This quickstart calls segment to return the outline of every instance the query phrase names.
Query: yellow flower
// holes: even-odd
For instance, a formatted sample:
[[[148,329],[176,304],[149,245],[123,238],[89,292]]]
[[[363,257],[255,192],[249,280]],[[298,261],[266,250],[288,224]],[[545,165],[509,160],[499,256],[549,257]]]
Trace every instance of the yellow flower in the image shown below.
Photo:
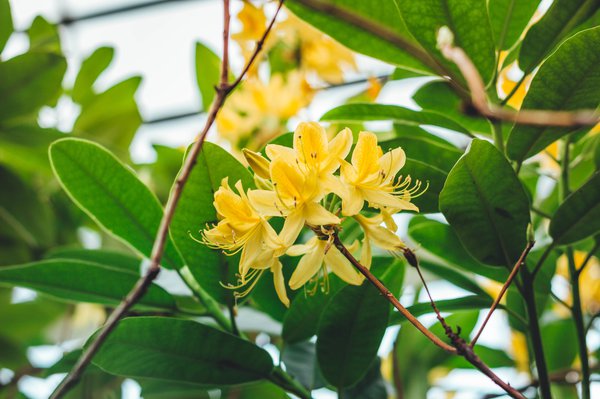
[[[313,72],[326,81],[332,83],[338,83],[343,81],[343,73],[345,68],[353,70],[356,69],[356,65],[353,52],[348,49],[290,13],[288,13],[288,18],[283,22],[279,24],[277,32],[284,42],[293,47],[299,46],[300,64],[300,68],[309,72]]]
[[[384,219],[383,215],[380,214],[370,218],[358,214],[353,217],[360,225],[363,229],[364,235],[362,246],[360,261],[365,267],[370,268],[372,256],[371,249],[371,242],[383,249],[391,251],[396,251],[407,247],[396,234],[382,225]]]
[[[340,253],[338,249],[328,243],[328,241],[315,236],[309,240],[306,244],[294,245],[288,249],[287,254],[291,256],[296,256],[303,255],[289,281],[290,288],[296,290],[305,284],[321,271],[326,275],[327,271],[326,267],[330,268],[332,272],[339,276],[343,280],[349,284],[356,285],[360,285],[364,279],[363,275],[356,271],[350,262]]]
[[[512,356],[515,361],[517,370],[523,372],[529,372],[529,357],[528,352],[527,339],[524,334],[519,332],[513,331],[511,335],[511,346],[510,351]]]
[[[324,208],[319,202],[326,192],[318,185],[317,175],[313,171],[301,170],[293,159],[288,159],[284,157],[274,158],[270,165],[270,174],[275,191],[263,190],[249,191],[249,197],[253,205],[263,214],[269,216],[285,216],[284,226],[280,234],[281,239],[286,246],[292,245],[298,236],[305,223],[315,226],[340,224],[340,219]]]
[[[295,115],[311,101],[313,92],[302,75],[297,71],[293,71],[285,75],[279,74],[274,74],[266,84],[256,77],[247,79],[241,87],[234,91],[222,109],[216,120],[218,130],[220,135],[232,143],[235,148],[242,143],[244,147],[256,150],[275,137],[286,131],[286,123],[288,119]]]
[[[414,193],[420,186],[419,182],[411,189],[406,188],[411,182],[410,177],[402,181],[396,181],[396,175],[404,165],[406,159],[404,151],[399,147],[384,154],[381,148],[377,144],[377,136],[370,132],[360,132],[358,141],[352,155],[351,164],[343,160],[341,166],[341,174],[342,182],[347,188],[341,196],[343,201],[342,213],[347,216],[357,215],[363,207],[364,201],[368,202],[370,207],[383,209],[390,208],[396,211],[403,210],[419,211],[417,207],[409,201]]]
[[[580,287],[580,294],[582,306],[585,311],[590,314],[594,314],[600,311],[600,263],[596,257],[592,257],[579,277]],[[569,280],[568,264],[567,255],[562,255],[557,262],[557,275],[562,276],[564,279]],[[586,252],[575,251],[574,256],[575,264],[577,268],[581,267],[584,260],[587,256]],[[572,303],[572,295],[570,292],[566,298],[561,298],[570,305]]]
[[[240,284],[235,289],[252,283],[249,289],[239,296],[245,295],[254,285],[264,270],[269,269],[273,272],[275,287],[278,295],[283,303],[289,303],[285,290],[280,288],[284,286],[282,268],[278,258],[286,250],[277,234],[264,217],[257,212],[251,204],[239,180],[235,185],[239,195],[230,188],[226,177],[214,196],[214,205],[220,220],[216,226],[203,231],[203,243],[212,248],[221,249],[227,254],[231,255],[241,251],[239,267]]]
[[[260,40],[266,29],[267,21],[263,8],[254,6],[250,1],[245,0],[242,10],[237,15],[237,19],[241,22],[242,26],[241,31],[231,35],[232,39],[238,42],[244,53],[252,51],[252,47],[256,41]]]

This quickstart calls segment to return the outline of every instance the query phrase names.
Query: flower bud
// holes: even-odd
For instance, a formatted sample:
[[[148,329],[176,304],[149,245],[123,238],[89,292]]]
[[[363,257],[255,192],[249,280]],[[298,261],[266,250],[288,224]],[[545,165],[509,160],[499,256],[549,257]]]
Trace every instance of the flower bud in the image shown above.
[[[266,179],[270,179],[270,173],[269,171],[270,165],[269,161],[260,154],[247,149],[243,149],[242,151],[245,158],[249,165],[255,173],[257,175],[262,178]]]

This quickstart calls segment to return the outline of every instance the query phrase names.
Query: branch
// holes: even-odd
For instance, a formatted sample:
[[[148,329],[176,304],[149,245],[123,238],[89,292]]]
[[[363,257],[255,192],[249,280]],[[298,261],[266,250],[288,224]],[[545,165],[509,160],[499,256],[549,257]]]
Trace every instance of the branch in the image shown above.
[[[58,399],[65,395],[76,383],[97,352],[125,314],[145,293],[152,282],[160,272],[160,264],[168,236],[168,230],[184,187],[194,167],[207,135],[226,99],[229,93],[240,83],[256,57],[273,26],[284,0],[279,0],[279,5],[271,22],[257,45],[254,53],[237,79],[230,85],[227,80],[228,66],[227,67],[228,53],[229,27],[229,0],[223,0],[224,6],[224,51],[221,72],[221,80],[204,126],[185,161],[179,174],[173,185],[153,246],[150,259],[150,265],[145,275],[141,277],[126,297],[111,314],[98,334],[87,348],[85,348],[81,356],[70,372],[51,395],[49,399]],[[217,317],[217,321],[223,319]]]
[[[333,233],[333,242],[335,246],[367,280],[374,285],[389,302],[412,324],[430,340],[437,346],[450,353],[462,356],[469,362],[499,386],[510,396],[517,399],[525,399],[522,394],[503,381],[475,354],[473,350],[461,337],[445,324],[446,333],[450,339],[453,346],[448,345],[431,332],[425,327],[405,308],[400,303],[384,284],[380,282],[377,278],[352,255],[341,241],[337,233]],[[412,266],[417,263],[413,253],[410,251],[404,255]]]
[[[440,37],[438,45],[444,57],[456,64],[463,76],[471,93],[471,104],[478,113],[493,120],[502,120],[527,125],[572,127],[593,126],[600,123],[600,115],[597,110],[563,111],[535,110],[524,110],[516,111],[498,106],[489,102],[486,92],[484,82],[472,61],[461,48],[453,46],[452,41],[445,37]]]
[[[520,257],[514,266],[511,272],[503,286],[500,292],[492,305],[483,323],[473,339],[470,344],[471,347],[474,347],[476,343],[486,326],[491,316],[499,304],[505,293],[511,284],[513,280],[517,274],[522,264],[524,264],[527,256],[533,247],[534,245],[534,241],[530,241],[522,253]]]

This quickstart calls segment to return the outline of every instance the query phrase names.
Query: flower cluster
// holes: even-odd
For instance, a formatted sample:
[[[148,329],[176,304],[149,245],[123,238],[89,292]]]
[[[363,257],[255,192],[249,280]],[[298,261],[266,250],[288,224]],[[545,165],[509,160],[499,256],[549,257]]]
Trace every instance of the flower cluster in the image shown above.
[[[287,131],[287,121],[308,106],[322,82],[339,83],[343,81],[344,71],[356,69],[354,55],[351,51],[288,12],[286,18],[276,24],[263,47],[260,60],[265,62],[255,62],[248,72],[248,77],[232,94],[217,117],[217,129],[221,137],[228,141],[234,150],[245,148],[256,150],[261,148],[272,139]],[[245,0],[243,7],[237,16],[242,28],[231,36],[238,44],[244,58],[248,59],[254,51],[256,43],[264,33],[268,22],[263,5],[257,6]],[[380,87],[378,80],[372,80],[367,91],[368,98],[376,97]]]
[[[338,232],[343,218],[352,218],[364,232],[362,240],[349,246],[352,251],[360,250],[359,259],[364,266],[369,267],[371,262],[371,244],[394,252],[406,248],[395,232],[397,228],[391,216],[402,210],[419,211],[410,201],[420,190],[420,181],[412,185],[410,177],[396,177],[406,160],[403,149],[397,148],[384,153],[378,144],[376,134],[369,132],[360,132],[349,163],[346,159],[352,149],[353,134],[347,127],[329,141],[323,127],[313,122],[300,124],[294,133],[292,148],[274,144],[267,145],[265,150],[268,158],[248,150],[243,152],[255,174],[256,189],[249,189],[236,182],[234,192],[225,178],[214,197],[214,205],[218,213],[219,223],[203,231],[203,242],[210,247],[220,249],[229,254],[241,253],[238,284],[234,288],[246,288],[238,296],[246,295],[266,269],[273,273],[275,289],[281,301],[287,306],[288,302],[280,258],[284,254],[301,257],[289,281],[290,288],[296,290],[311,281],[317,281],[331,271],[347,283],[357,285],[364,279],[332,243],[333,235]],[[305,226],[316,234],[302,245],[296,243]],[[283,226],[278,233],[271,223],[274,218],[284,218]]]

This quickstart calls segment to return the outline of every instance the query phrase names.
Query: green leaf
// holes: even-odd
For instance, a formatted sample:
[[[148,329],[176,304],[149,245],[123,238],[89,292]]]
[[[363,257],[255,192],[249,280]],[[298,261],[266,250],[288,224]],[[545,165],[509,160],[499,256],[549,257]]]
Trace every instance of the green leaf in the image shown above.
[[[13,31],[13,24],[9,0],[0,0],[0,55]]]
[[[529,23],[539,5],[540,0],[490,0],[488,6],[489,7],[490,21],[498,49],[503,50],[509,49],[517,42]]]
[[[286,343],[293,344],[310,338],[316,334],[320,317],[327,305],[334,296],[345,284],[335,275],[329,275],[329,292],[324,292],[318,288],[313,295],[306,295],[301,293],[295,297],[285,315],[283,321],[282,337]]]
[[[476,283],[475,279],[449,267],[422,259],[418,261],[421,268],[435,274],[443,280],[470,292],[486,297],[490,295]]]
[[[173,382],[224,385],[238,384],[268,378],[273,368],[272,359],[268,353],[250,342],[208,326],[193,321],[169,318],[151,317],[124,318],[109,337],[94,359],[94,364],[110,373],[135,378],[150,378]]]
[[[286,371],[302,384],[306,388],[311,391],[326,386],[324,379],[318,367],[316,353],[316,344],[308,340],[291,344],[287,344],[282,348],[281,358],[286,367]]]
[[[549,228],[549,232],[555,243],[561,245],[570,244],[576,242],[600,232],[600,172],[596,172],[584,185],[574,192],[562,203],[553,216]]]
[[[0,283],[29,288],[46,293],[57,298],[71,301],[99,303],[110,306],[117,306],[127,294],[135,285],[140,276],[139,273],[124,270],[124,269],[103,264],[71,259],[52,259],[21,265],[0,267]],[[146,293],[138,303],[142,307],[147,309],[170,310],[175,310],[175,302],[171,295],[158,286],[152,284]]]
[[[362,28],[346,21],[339,17],[330,14],[305,7],[294,1],[290,1],[285,4],[297,16],[351,49],[358,52],[398,66],[404,66],[413,70],[424,71],[432,71],[420,61],[386,40],[366,31]],[[376,24],[385,27],[414,45],[418,48],[420,47],[409,33],[399,12],[395,1],[381,0],[328,0],[324,3],[332,3]]]
[[[564,42],[542,65],[533,80],[523,103],[522,109],[570,110],[587,109],[595,109],[600,103],[600,53],[598,45],[600,41],[600,26],[579,33]],[[568,133],[573,132],[574,128],[516,125],[511,132],[507,144],[507,152],[510,158],[520,163],[525,159],[534,155],[556,140]]]
[[[321,118],[322,121],[340,121],[344,122],[361,121],[375,121],[390,120],[397,124],[405,124],[409,126],[431,125],[442,127],[469,135],[469,131],[461,125],[446,117],[435,112],[425,111],[416,111],[404,107],[392,105],[361,103],[355,104],[347,104],[339,106],[325,113]]]
[[[440,195],[440,209],[457,234],[466,249],[477,259],[483,263],[511,268],[519,257],[526,245],[526,231],[530,220],[529,209],[529,202],[524,189],[508,161],[493,145],[486,141],[477,139],[471,142],[469,151],[453,168]]]
[[[220,76],[221,62],[220,58],[210,49],[200,42],[196,42],[195,54],[196,70],[196,80],[202,101],[202,110],[207,111],[211,104],[216,93],[215,88],[219,83]]]
[[[0,180],[3,192],[11,194],[0,196],[0,235],[15,237],[25,242],[30,248],[41,248],[48,247],[54,240],[54,222],[53,215],[49,206],[32,187],[28,186],[21,178],[8,169],[0,166]]]
[[[66,248],[56,248],[50,251],[45,257],[49,259],[65,259],[96,263],[119,269],[125,272],[132,272],[139,276],[142,261],[141,259],[119,252],[107,250],[94,250],[79,248]]]
[[[79,139],[67,138],[52,143],[49,151],[52,168],[59,181],[72,200],[94,220],[110,234],[122,239],[146,257],[150,256],[155,237],[163,212],[157,199],[133,173],[112,154],[98,144]],[[163,259],[163,266],[171,268],[178,268],[182,266],[180,258],[173,244],[168,239]]]
[[[135,94],[142,80],[142,77],[132,77],[121,82],[92,98],[82,106],[81,112],[74,125],[73,132],[79,136],[91,139],[118,151],[120,156],[126,157],[133,137],[142,122],[142,119],[135,101]]]
[[[417,216],[412,218],[409,224],[408,232],[411,238],[415,241],[426,251],[435,256],[441,261],[455,269],[462,270],[481,275],[499,282],[504,282],[508,275],[508,271],[494,267],[488,266],[481,263],[474,259],[465,249],[455,232],[449,225],[420,216]]]
[[[65,137],[65,134],[55,129],[47,128],[42,128],[34,124],[29,124],[23,125],[19,125],[0,127],[0,162],[9,165],[17,170],[27,173],[43,174],[47,176],[52,174],[48,157],[48,148],[51,143],[61,138]]]
[[[446,172],[423,162],[407,157],[406,162],[401,171],[403,176],[410,176],[413,180],[418,180],[422,182],[421,190],[426,189],[421,195],[410,200],[419,208],[419,213],[435,213],[439,212],[439,196],[448,175]]]
[[[61,82],[67,66],[65,58],[60,55],[52,53],[39,53],[35,52],[20,55],[0,63],[0,121],[31,114],[54,99],[61,90]]]
[[[99,47],[83,61],[80,68],[72,88],[71,93],[72,99],[79,104],[84,104],[88,102],[94,97],[95,93],[93,89],[94,84],[98,78],[106,69],[110,64],[114,57],[114,48],[110,47]]]
[[[353,399],[387,399],[388,397],[386,385],[387,385],[381,373],[381,359],[377,357],[363,378],[356,384],[350,388],[345,389],[343,395],[344,398]]]
[[[471,59],[485,82],[489,82],[494,74],[496,58],[491,26],[490,26],[486,0],[396,0],[402,16],[409,30],[428,52],[436,57],[438,61],[454,71],[460,76],[458,69],[453,63],[445,59],[437,48],[437,32],[443,26],[448,26],[453,33],[455,44],[464,49]]]
[[[391,149],[399,147],[403,148],[408,157],[419,160],[419,161],[447,172],[449,172],[461,156],[463,152],[448,142],[441,140],[435,140],[428,137],[419,136],[415,137],[409,135],[381,142],[380,145],[384,152]]]
[[[573,319],[569,318],[552,322],[543,326],[541,332],[548,371],[559,371],[571,367],[578,353],[577,337],[577,333]],[[558,341],[561,345],[557,345]]]
[[[36,16],[27,32],[29,37],[30,47],[29,51],[42,51],[53,52],[59,54],[61,53],[61,46],[59,34],[57,26],[49,22],[41,16]]]
[[[389,304],[381,295],[377,289],[367,282],[360,286],[347,286],[343,288],[333,297],[324,310],[320,320],[317,336],[317,355],[321,371],[328,382],[339,389],[354,385],[366,374],[376,357],[379,346],[388,324]]]
[[[235,283],[235,274],[238,270],[238,256],[226,256],[221,251],[209,248],[197,241],[201,239],[200,233],[207,225],[218,222],[216,211],[213,205],[214,194],[220,186],[223,179],[227,177],[229,183],[232,188],[239,179],[246,190],[255,186],[251,175],[247,169],[229,153],[217,145],[205,142],[197,160],[197,164],[193,169],[184,188],[171,225],[171,235],[190,270],[197,281],[209,294],[219,301],[225,303],[231,299],[234,291],[222,287],[220,283]],[[269,273],[262,278],[269,278]]]
[[[491,298],[478,295],[468,295],[468,296],[451,299],[435,301],[437,306],[441,312],[450,312],[487,309],[492,305],[493,301]],[[434,313],[430,302],[421,302],[407,307],[406,309],[416,317]],[[393,325],[407,322],[407,320],[400,312],[393,312],[388,325]],[[498,305],[500,309],[505,307],[502,305]]]
[[[600,4],[599,0],[555,0],[550,7],[541,20],[531,27],[524,39],[519,56],[519,65],[522,70],[528,73],[532,71],[544,58],[557,45],[579,24],[584,21],[595,12]],[[565,76],[571,76],[565,73]]]
[[[466,127],[469,131],[491,136],[491,124],[486,118],[469,116],[464,110],[464,105],[461,99],[450,87],[446,82],[440,81],[434,81],[421,87],[415,94],[413,98],[416,103],[425,110],[430,111],[434,111],[447,117]]]

